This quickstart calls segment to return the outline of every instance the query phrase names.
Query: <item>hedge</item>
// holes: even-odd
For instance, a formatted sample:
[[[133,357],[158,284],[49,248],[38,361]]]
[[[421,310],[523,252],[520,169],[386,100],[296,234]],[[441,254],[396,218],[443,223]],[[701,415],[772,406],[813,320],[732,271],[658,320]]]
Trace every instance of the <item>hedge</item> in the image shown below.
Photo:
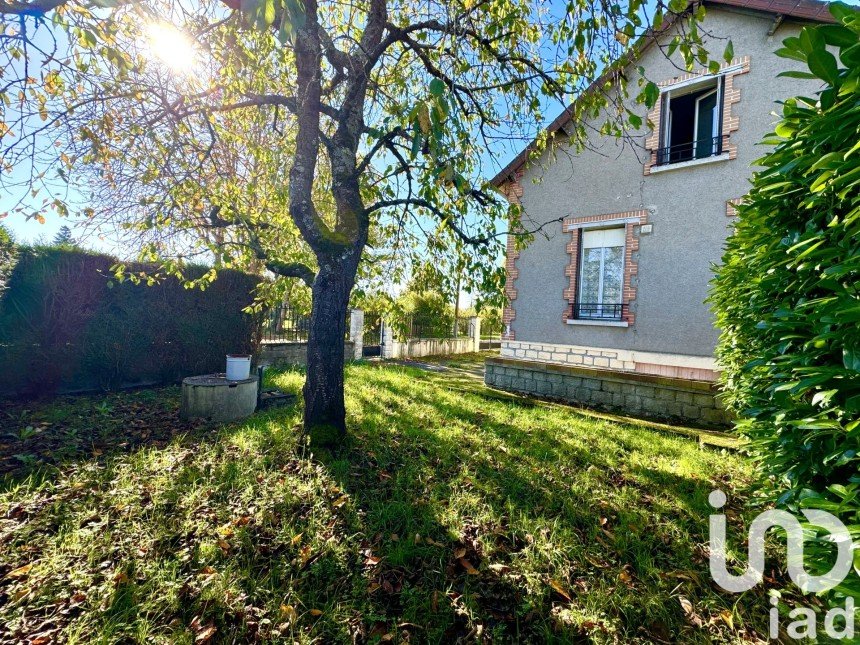
[[[778,54],[804,63],[804,69],[786,75],[817,80],[824,88],[814,97],[798,97],[784,102],[781,119],[766,141],[776,146],[755,164],[763,168],[754,175],[752,189],[740,207],[734,235],[729,239],[712,296],[722,334],[718,348],[727,400],[739,415],[738,429],[752,439],[751,449],[763,476],[764,490],[776,504],[798,514],[805,508],[819,508],[835,514],[848,526],[854,540],[860,539],[860,270],[860,11],[836,2],[830,8],[841,24],[803,28],[799,36],[786,39]],[[805,527],[818,538],[806,544],[805,561],[810,571],[826,571],[832,563],[832,547],[818,527]],[[830,597],[860,596],[860,578],[852,572]],[[856,567],[860,572],[860,551],[856,551]]]
[[[151,286],[113,279],[110,269],[117,261],[112,257],[74,249],[51,247],[21,247],[0,303],[0,395],[28,396],[95,389],[114,389],[133,385],[170,382],[189,375],[224,371],[226,353],[254,353],[259,340],[259,318],[242,312],[252,302],[259,277],[232,271],[220,271],[216,280],[204,290],[186,288],[178,279],[170,278]],[[133,272],[152,272],[153,266],[132,263],[126,267]],[[198,277],[209,269],[190,266],[188,277]]]

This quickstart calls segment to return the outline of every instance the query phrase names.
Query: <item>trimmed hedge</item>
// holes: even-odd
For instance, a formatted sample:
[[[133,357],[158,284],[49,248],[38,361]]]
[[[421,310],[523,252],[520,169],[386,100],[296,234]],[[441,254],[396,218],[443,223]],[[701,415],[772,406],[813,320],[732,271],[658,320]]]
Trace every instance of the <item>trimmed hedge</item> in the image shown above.
[[[805,63],[806,69],[787,74],[824,82],[816,97],[786,100],[781,119],[767,142],[777,145],[756,164],[764,168],[755,174],[751,191],[744,202],[716,278],[712,297],[722,335],[718,349],[728,403],[739,413],[738,429],[752,439],[751,447],[772,500],[799,515],[802,508],[814,507],[834,513],[848,526],[854,540],[860,539],[860,276],[860,11],[836,2],[830,9],[842,24],[803,28],[799,36],[786,39],[778,54]],[[832,547],[817,527],[806,526],[818,539],[806,543],[805,562],[812,572],[826,571],[832,563]],[[860,596],[860,578],[852,572],[832,597]],[[855,551],[855,565],[860,572],[860,551]]]
[[[0,304],[0,394],[26,396],[95,389],[112,389],[139,384],[171,382],[188,375],[223,371],[226,353],[255,353],[259,338],[259,318],[242,312],[252,302],[259,277],[232,271],[220,271],[216,280],[204,290],[187,288],[173,277],[152,286],[111,280],[114,257],[68,248],[45,247],[21,248]],[[133,272],[152,272],[154,266],[133,263],[126,268]],[[191,266],[187,273],[190,278],[199,277],[209,269]]]

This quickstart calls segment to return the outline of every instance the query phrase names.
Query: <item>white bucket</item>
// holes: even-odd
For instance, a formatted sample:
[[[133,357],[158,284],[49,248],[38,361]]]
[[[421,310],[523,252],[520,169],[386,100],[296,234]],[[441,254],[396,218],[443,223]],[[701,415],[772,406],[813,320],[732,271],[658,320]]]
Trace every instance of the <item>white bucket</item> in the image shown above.
[[[251,355],[226,355],[226,379],[232,381],[236,381],[248,379],[250,374],[250,369]]]

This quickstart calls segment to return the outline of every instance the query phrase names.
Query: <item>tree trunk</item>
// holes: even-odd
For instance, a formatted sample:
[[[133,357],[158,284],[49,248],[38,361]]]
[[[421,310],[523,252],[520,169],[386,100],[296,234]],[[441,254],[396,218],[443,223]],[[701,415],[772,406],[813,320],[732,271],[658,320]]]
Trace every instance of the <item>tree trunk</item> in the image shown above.
[[[354,283],[358,263],[348,254],[320,264],[320,268],[312,287],[312,309],[307,349],[307,375],[303,391],[304,401],[304,428],[311,438],[311,445],[319,447],[331,447],[343,444],[346,433],[344,393],[344,346],[349,296]]]

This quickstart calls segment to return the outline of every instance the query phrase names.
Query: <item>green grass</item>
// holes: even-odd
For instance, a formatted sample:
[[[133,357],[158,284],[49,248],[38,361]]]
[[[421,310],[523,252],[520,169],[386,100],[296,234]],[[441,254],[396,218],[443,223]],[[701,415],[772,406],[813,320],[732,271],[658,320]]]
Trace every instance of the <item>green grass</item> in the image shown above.
[[[351,440],[338,455],[309,455],[298,433],[300,410],[294,406],[260,414],[243,423],[221,427],[197,427],[151,444],[121,440],[54,460],[57,464],[8,474],[0,498],[0,642],[40,634],[75,643],[133,641],[184,643],[211,641],[450,642],[456,639],[508,641],[682,642],[743,641],[765,632],[767,603],[762,594],[738,597],[715,590],[707,567],[707,494],[717,485],[735,498],[750,485],[750,473],[738,454],[701,448],[693,441],[632,424],[585,415],[567,407],[526,405],[452,387],[447,375],[389,366],[357,364],[346,369]],[[77,428],[75,436],[101,435],[97,408],[113,405],[113,435],[135,425],[134,404],[140,396],[168,416],[176,410],[177,388],[62,401],[23,411],[27,424]],[[284,390],[299,391],[303,379],[299,372],[280,372],[269,377]],[[735,525],[744,519],[732,510]]]

